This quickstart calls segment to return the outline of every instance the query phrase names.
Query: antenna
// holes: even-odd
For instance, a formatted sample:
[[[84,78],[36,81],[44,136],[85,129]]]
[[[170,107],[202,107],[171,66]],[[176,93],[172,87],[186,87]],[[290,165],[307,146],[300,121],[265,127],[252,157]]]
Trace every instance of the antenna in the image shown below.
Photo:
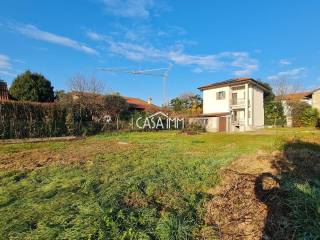
[[[138,69],[118,68],[100,68],[100,70],[108,72],[120,73],[124,73],[138,75],[144,75],[151,76],[162,77],[163,81],[163,103],[164,105],[167,104],[167,81],[169,77],[169,73],[171,70],[173,66],[172,64],[168,64],[170,65],[166,68],[143,69]]]

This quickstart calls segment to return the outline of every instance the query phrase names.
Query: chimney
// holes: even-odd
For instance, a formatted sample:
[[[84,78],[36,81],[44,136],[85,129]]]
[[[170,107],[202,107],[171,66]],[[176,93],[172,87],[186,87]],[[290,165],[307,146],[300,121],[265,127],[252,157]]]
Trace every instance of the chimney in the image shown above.
[[[148,104],[152,104],[152,98],[150,96],[147,101]]]

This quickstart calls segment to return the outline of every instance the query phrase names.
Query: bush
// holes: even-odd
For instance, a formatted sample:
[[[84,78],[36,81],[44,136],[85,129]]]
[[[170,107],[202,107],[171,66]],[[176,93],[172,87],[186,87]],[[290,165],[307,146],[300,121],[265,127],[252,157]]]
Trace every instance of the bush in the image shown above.
[[[205,125],[200,123],[201,122],[189,122],[191,123],[187,123],[185,127],[182,131],[183,132],[184,132],[188,134],[197,133],[207,132],[206,131]]]
[[[292,111],[292,116],[293,126],[296,127],[316,127],[318,123],[319,115],[319,114],[318,110],[313,108],[308,104],[303,102],[298,102],[300,103],[295,103],[291,105]]]
[[[120,116],[124,117],[128,110],[128,105],[125,99],[119,95],[111,94],[112,95],[107,95],[103,98],[103,102],[105,109],[106,112],[111,115],[119,117]]]
[[[271,102],[267,102],[264,107],[265,125],[269,125],[284,126],[286,123],[286,119],[284,114],[284,110],[282,105],[281,102],[277,102],[273,101]]]

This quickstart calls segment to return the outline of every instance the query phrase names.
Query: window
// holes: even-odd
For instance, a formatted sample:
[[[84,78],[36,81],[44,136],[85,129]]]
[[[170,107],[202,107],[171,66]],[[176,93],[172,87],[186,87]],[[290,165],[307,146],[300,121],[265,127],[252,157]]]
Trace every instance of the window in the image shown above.
[[[224,100],[225,98],[225,91],[220,91],[222,92],[217,92],[216,95],[216,99],[219,100]]]

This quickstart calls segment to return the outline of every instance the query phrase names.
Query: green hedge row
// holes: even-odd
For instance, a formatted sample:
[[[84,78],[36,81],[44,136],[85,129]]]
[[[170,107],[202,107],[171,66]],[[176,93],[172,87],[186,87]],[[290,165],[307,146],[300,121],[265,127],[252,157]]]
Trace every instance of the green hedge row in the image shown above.
[[[0,101],[0,139],[21,138],[44,137],[52,137],[72,135],[93,134],[97,132],[101,128],[101,124],[92,121],[91,110],[79,104],[66,105],[55,103],[40,103],[26,102],[4,101]]]

